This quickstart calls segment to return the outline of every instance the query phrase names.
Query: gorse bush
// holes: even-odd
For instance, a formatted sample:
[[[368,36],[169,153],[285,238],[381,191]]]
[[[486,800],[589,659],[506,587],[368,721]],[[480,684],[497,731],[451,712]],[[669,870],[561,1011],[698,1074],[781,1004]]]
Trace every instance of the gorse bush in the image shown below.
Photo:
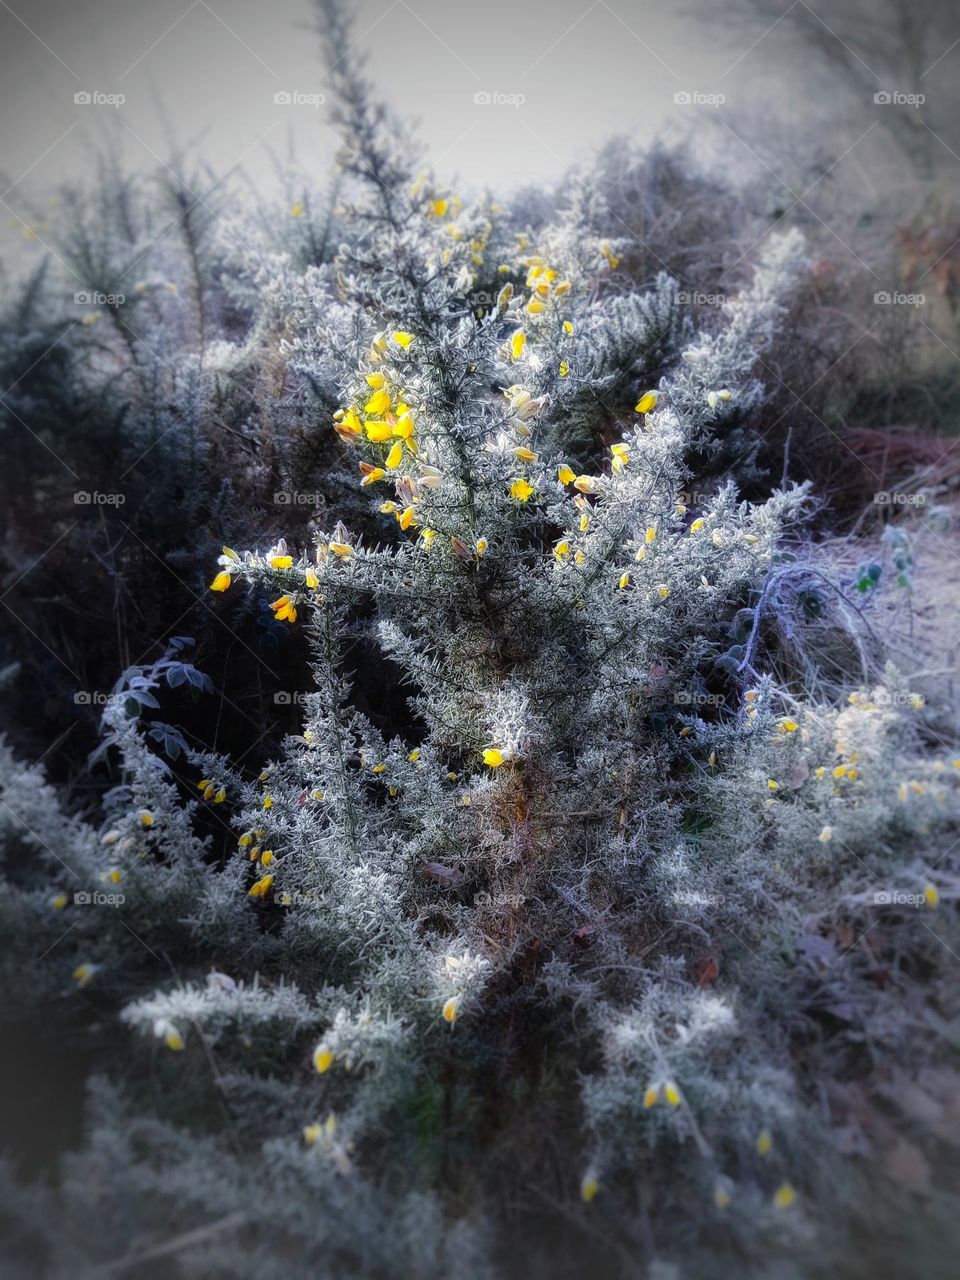
[[[415,159],[352,62],[341,8],[325,6],[344,141],[335,199],[304,233],[301,253],[271,248],[264,228],[236,219],[221,225],[213,277],[198,266],[195,287],[196,395],[223,404],[224,422],[277,370],[274,425],[283,450],[296,435],[322,464],[326,504],[282,537],[278,528],[195,558],[218,618],[248,648],[258,627],[305,639],[311,686],[281,691],[300,723],[266,767],[210,749],[166,721],[173,691],[190,687],[213,720],[211,687],[182,637],[157,662],[130,667],[107,702],[100,755],[115,783],[82,815],[5,747],[1,763],[7,1013],[41,1012],[51,1038],[99,1045],[84,1139],[47,1183],[4,1172],[8,1273],[66,1275],[97,1266],[160,1275],[354,1276],[629,1275],[861,1275],[885,1255],[945,1276],[951,1248],[947,1197],[911,1216],[894,1210],[941,1152],[923,1126],[915,1094],[943,1112],[953,1078],[939,1060],[954,1014],[944,974],[955,931],[958,759],[921,751],[924,699],[884,659],[844,586],[803,539],[812,495],[787,485],[752,503],[737,496],[767,395],[755,371],[806,268],[798,237],[774,239],[712,323],[697,323],[666,273],[645,289],[618,271],[632,244],[603,235],[603,204],[584,181],[553,225],[525,230],[487,198],[467,205]],[[243,322],[212,336],[221,287]],[[870,1098],[885,1089],[905,1118],[879,1125]],[[849,1257],[849,1235],[875,1239],[862,1263]],[[250,454],[235,475],[269,465]]]

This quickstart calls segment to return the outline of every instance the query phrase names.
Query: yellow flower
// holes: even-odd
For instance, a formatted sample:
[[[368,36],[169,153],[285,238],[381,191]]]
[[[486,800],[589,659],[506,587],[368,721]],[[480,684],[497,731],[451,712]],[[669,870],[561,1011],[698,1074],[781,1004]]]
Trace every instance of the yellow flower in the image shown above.
[[[829,842],[832,837],[832,829],[829,825],[825,825],[822,829],[818,837],[818,840],[823,843]]]
[[[722,1182],[718,1182],[715,1187],[713,1197],[715,1206],[718,1210],[722,1211],[728,1208],[732,1199],[731,1194],[726,1185]]]
[[[330,551],[342,559],[349,558],[353,553],[353,548],[349,544],[336,541],[331,541],[328,545]]]
[[[298,217],[303,214],[305,207],[304,203],[298,201],[291,206],[291,216]]]
[[[365,428],[366,434],[369,439],[374,442],[380,443],[390,439],[394,433],[394,428],[392,424],[388,422],[380,420],[371,420],[366,423]]]
[[[923,892],[925,901],[931,909],[935,909],[939,903],[939,892],[933,884],[929,883],[925,885]]]
[[[646,1090],[643,1097],[643,1105],[646,1109],[650,1109],[657,1103],[659,1096],[659,1087],[651,1084]]]
[[[481,537],[477,539],[475,546],[478,558],[482,558],[488,548],[488,539]]]
[[[286,554],[276,554],[269,557],[271,567],[276,570],[283,570],[291,568],[293,563],[293,557]]]
[[[296,622],[297,614],[296,608],[292,600],[289,596],[284,595],[271,603],[270,607],[278,620],[284,620],[292,623]]]
[[[451,1025],[457,1021],[459,1014],[459,1009],[462,998],[458,995],[448,998],[445,1002],[442,1008],[442,1016],[445,1021]]]
[[[121,883],[123,878],[122,870],[114,868],[107,872],[106,877],[108,881],[116,885]]]
[[[82,963],[75,968],[73,972],[73,976],[79,988],[87,986],[92,979],[96,971],[96,966],[88,963]]]
[[[358,436],[362,433],[363,427],[355,410],[351,409],[343,412],[339,421],[335,421],[334,428],[341,437],[345,439]]]
[[[397,441],[391,448],[388,453],[385,464],[387,469],[395,469],[399,467],[403,454],[403,447],[401,443]]]
[[[534,315],[542,313],[545,309],[545,303],[537,298],[531,298],[526,307],[527,312]]]
[[[184,1041],[180,1032],[175,1025],[168,1023],[163,1032],[163,1036],[164,1042],[169,1049],[173,1051],[180,1051],[184,1049]]]
[[[658,398],[657,392],[653,391],[648,391],[642,396],[635,406],[635,412],[642,414],[646,414],[652,411],[656,407]]]
[[[767,786],[768,790],[772,791],[776,791],[780,789],[780,784],[776,781],[772,779],[767,779]]]
[[[625,590],[630,584],[631,578],[629,572],[625,572],[620,577],[618,585],[620,590]]]
[[[405,331],[394,331],[392,336],[395,342],[406,351],[414,340],[414,335]]]
[[[429,202],[428,208],[430,213],[437,218],[443,217],[447,214],[450,202],[446,199],[435,199]]]
[[[499,749],[493,748],[489,748],[483,751],[483,760],[485,764],[494,769],[500,766],[505,761],[506,757]]]
[[[514,361],[519,360],[523,352],[526,342],[526,336],[522,330],[517,330],[513,335],[511,341],[511,354]]]
[[[796,1193],[794,1189],[787,1181],[780,1185],[775,1194],[773,1200],[774,1207],[781,1210],[788,1209],[795,1203],[796,1197]]]
[[[364,474],[361,482],[361,486],[366,487],[375,483],[383,479],[386,473],[383,468],[373,467]]]
[[[574,488],[582,493],[589,494],[593,494],[597,492],[598,486],[597,480],[593,477],[585,475],[579,475],[574,481]]]
[[[559,365],[559,377],[567,377],[569,372],[569,366],[567,361],[562,360]]]
[[[415,513],[412,505],[405,508],[398,516],[398,522],[401,529],[405,531],[414,523]]]
[[[272,850],[265,850],[261,856],[260,861],[263,866],[269,866],[272,862],[274,858],[274,854]]]
[[[570,556],[571,549],[569,541],[563,540],[558,543],[555,547],[553,553],[556,560],[562,561]]]
[[[681,1096],[678,1087],[674,1081],[667,1081],[664,1086],[664,1094],[667,1101],[671,1106],[678,1106],[681,1100]]]
[[[391,398],[389,392],[382,388],[375,391],[364,407],[365,412],[372,415],[378,415],[388,411],[391,403]]]
[[[264,797],[263,804],[263,808],[268,811],[273,805],[273,798],[269,794]]]
[[[567,464],[561,464],[558,468],[558,479],[561,484],[567,485],[573,482],[576,478],[576,474]]]
[[[778,722],[778,726],[781,731],[785,733],[791,733],[796,732],[799,726],[796,722],[788,718],[783,718]]]
[[[248,891],[248,896],[255,898],[264,897],[269,891],[273,882],[273,876],[268,874],[256,882]]]
[[[386,380],[385,376],[382,372],[374,371],[366,375],[366,381],[371,388],[375,390],[383,388]]]
[[[538,454],[531,450],[525,447],[519,447],[514,450],[515,457],[521,461],[530,463],[538,461]]]
[[[241,848],[249,847],[253,842],[253,832],[245,832],[240,838],[238,843]]]
[[[660,584],[657,588],[657,593],[661,599],[666,599],[670,593],[670,589],[668,585],[664,584]]]
[[[316,589],[319,584],[319,580],[316,573],[311,569],[305,569],[305,584],[308,589]]]
[[[645,533],[645,541],[648,545],[656,539],[657,531],[655,527],[649,527]]]
[[[692,534],[701,531],[705,526],[705,519],[699,518],[692,522],[689,528],[689,532]]]
[[[138,815],[141,825],[147,828],[151,828],[154,824],[155,820],[151,812],[147,810],[141,810]]]
[[[61,893],[54,896],[51,900],[51,906],[56,910],[60,910],[64,909],[68,902],[68,898],[66,894]]]
[[[582,1177],[580,1189],[581,1198],[584,1203],[590,1203],[595,1197],[599,1189],[599,1181],[596,1175],[591,1171],[589,1171]]]
[[[228,589],[232,582],[232,575],[226,571],[221,571],[215,577],[211,585],[210,589],[218,592],[222,592]]]
[[[334,1061],[334,1054],[327,1045],[321,1043],[314,1051],[313,1062],[315,1069],[319,1074],[323,1074],[330,1068]]]
[[[510,495],[514,498],[522,502],[526,502],[535,490],[525,479],[521,478],[513,482],[510,489]]]
[[[416,762],[420,757],[421,752],[419,747],[410,752],[407,758],[409,762]]]
[[[764,1156],[770,1154],[773,1146],[772,1136],[767,1129],[762,1129],[758,1135],[755,1146],[758,1154]]]
[[[223,803],[226,798],[226,792],[225,788],[221,787],[216,792],[213,797],[213,803],[218,804]]]
[[[572,335],[574,331],[574,327],[571,321],[565,320],[562,326],[564,330],[568,335]]]
[[[303,1132],[304,1141],[309,1145],[315,1145],[319,1140],[324,1132],[321,1125],[317,1124],[312,1124],[304,1127]]]

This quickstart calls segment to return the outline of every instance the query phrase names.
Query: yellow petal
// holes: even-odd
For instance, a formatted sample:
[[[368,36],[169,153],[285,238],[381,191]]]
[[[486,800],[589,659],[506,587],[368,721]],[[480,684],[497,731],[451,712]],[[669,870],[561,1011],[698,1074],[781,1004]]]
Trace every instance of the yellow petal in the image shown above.
[[[387,469],[395,469],[399,467],[403,454],[403,447],[401,443],[397,442],[391,448],[387,456],[385,464]]]
[[[221,571],[215,577],[211,585],[211,590],[219,592],[223,592],[229,588],[232,582],[232,576],[229,572]]]
[[[591,1172],[589,1172],[582,1178],[580,1190],[581,1198],[584,1203],[590,1203],[595,1197],[599,1189],[599,1182],[596,1176]]]
[[[498,768],[505,760],[505,756],[499,749],[493,748],[489,748],[483,751],[483,760],[485,764],[492,768]]]
[[[658,397],[656,392],[650,391],[642,396],[635,407],[635,411],[642,414],[646,414],[652,411],[656,406]]]
[[[171,1024],[166,1030],[164,1034],[164,1041],[167,1047],[173,1051],[180,1051],[184,1049],[184,1041],[178,1029]]]
[[[318,1073],[323,1074],[330,1068],[334,1061],[334,1054],[326,1045],[322,1044],[316,1048],[313,1057],[313,1065]]]
[[[442,1016],[445,1021],[452,1025],[458,1019],[459,1013],[459,1008],[461,1000],[459,996],[453,996],[446,1000],[442,1009]]]
[[[378,389],[368,401],[364,407],[364,412],[374,415],[379,415],[389,410],[391,401],[389,392],[384,389]]]
[[[782,1210],[790,1208],[795,1202],[796,1198],[796,1193],[794,1189],[788,1182],[783,1182],[777,1190],[774,1196],[773,1201],[775,1207]]]
[[[510,493],[512,497],[522,502],[526,502],[534,491],[532,486],[526,480],[521,478],[516,480],[511,486]]]

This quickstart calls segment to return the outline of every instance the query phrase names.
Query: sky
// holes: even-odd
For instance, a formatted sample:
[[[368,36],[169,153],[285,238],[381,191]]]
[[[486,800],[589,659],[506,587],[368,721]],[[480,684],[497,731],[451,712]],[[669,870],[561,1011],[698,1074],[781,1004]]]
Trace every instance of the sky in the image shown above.
[[[676,138],[696,129],[712,95],[723,94],[733,105],[764,67],[763,41],[753,46],[756,33],[724,27],[660,0],[362,0],[356,0],[356,42],[383,97],[404,117],[415,118],[436,168],[475,186],[536,182],[556,176],[613,133],[624,133],[645,146],[666,129]],[[334,150],[329,93],[308,0],[0,0],[0,106],[6,126],[0,168],[9,201],[90,169],[93,142],[105,132],[123,144],[126,163],[153,167],[169,158],[171,143],[194,144],[219,172],[241,163],[258,180],[270,173],[270,152],[283,155],[292,143],[302,161],[322,165]],[[706,95],[707,103],[675,101],[676,94]],[[304,96],[289,103],[274,101],[282,93]],[[87,93],[93,101],[74,102],[74,95]]]

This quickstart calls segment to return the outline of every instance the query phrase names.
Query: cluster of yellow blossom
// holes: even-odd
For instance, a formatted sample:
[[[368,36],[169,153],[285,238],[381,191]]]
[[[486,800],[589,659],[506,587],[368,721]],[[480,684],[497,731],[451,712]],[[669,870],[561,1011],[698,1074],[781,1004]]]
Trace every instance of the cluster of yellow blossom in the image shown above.
[[[669,1079],[661,1083],[651,1083],[644,1092],[643,1104],[646,1109],[654,1107],[661,1098],[661,1092],[664,1099],[672,1108],[679,1105],[681,1101],[680,1089],[674,1081]]]
[[[221,804],[225,802],[226,798],[226,790],[225,786],[219,784],[208,778],[203,778],[197,784],[197,788],[202,794],[203,800],[209,800],[216,804]]]

